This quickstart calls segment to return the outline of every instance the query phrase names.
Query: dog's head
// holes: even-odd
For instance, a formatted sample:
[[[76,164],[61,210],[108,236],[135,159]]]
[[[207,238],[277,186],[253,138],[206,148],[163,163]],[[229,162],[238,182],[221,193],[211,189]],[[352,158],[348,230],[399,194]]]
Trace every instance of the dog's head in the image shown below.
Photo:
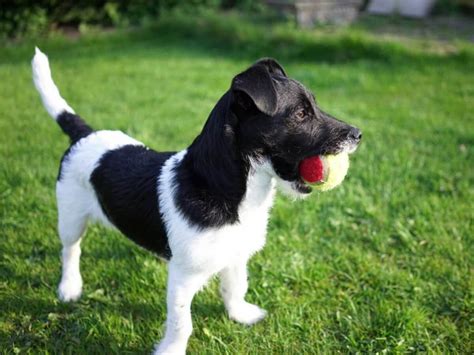
[[[317,104],[314,95],[299,82],[288,77],[282,67],[274,59],[261,59],[245,71],[239,74],[233,79],[230,91],[231,95],[230,109],[236,117],[237,123],[237,129],[236,136],[239,147],[244,154],[259,159],[267,159],[271,164],[270,170],[284,185],[297,195],[305,195],[310,193],[312,189],[302,179],[299,173],[299,164],[303,159],[316,155],[336,154],[345,151],[351,153],[355,151],[361,139],[361,134],[360,130],[335,118],[321,110]]]

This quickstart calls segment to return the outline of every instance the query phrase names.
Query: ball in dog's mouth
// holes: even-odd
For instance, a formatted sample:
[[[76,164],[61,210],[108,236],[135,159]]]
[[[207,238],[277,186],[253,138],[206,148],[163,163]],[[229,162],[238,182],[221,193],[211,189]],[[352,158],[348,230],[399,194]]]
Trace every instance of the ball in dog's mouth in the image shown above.
[[[349,166],[349,157],[348,153],[343,152],[335,155],[314,156],[304,159],[299,166],[299,173],[304,182],[309,184],[318,190],[323,191],[327,191],[332,189],[339,185],[344,179],[347,173]]]

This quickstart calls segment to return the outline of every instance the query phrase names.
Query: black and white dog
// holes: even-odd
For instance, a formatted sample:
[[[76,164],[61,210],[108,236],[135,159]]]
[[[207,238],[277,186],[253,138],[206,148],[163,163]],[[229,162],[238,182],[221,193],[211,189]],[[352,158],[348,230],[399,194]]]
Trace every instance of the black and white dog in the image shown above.
[[[62,246],[62,276],[58,291],[61,301],[76,301],[82,293],[82,280],[79,268],[81,238],[89,221],[99,221],[116,228],[132,240],[168,261],[167,316],[165,337],[156,348],[156,354],[184,354],[192,328],[190,307],[194,295],[215,274],[220,275],[222,296],[230,318],[244,324],[252,324],[264,318],[266,311],[244,300],[248,288],[246,264],[250,257],[264,246],[269,211],[272,205],[276,186],[296,197],[308,196],[312,190],[300,177],[298,167],[303,158],[355,150],[362,136],[359,130],[330,116],[318,107],[311,92],[298,82],[288,77],[282,67],[274,59],[262,59],[234,78],[230,88],[220,99],[212,111],[201,133],[188,148],[178,152],[159,153],[119,131],[95,131],[80,118],[61,96],[52,79],[47,57],[37,48],[32,63],[34,82],[46,109],[70,138],[71,144],[62,159],[56,187],[58,210],[58,228]]]

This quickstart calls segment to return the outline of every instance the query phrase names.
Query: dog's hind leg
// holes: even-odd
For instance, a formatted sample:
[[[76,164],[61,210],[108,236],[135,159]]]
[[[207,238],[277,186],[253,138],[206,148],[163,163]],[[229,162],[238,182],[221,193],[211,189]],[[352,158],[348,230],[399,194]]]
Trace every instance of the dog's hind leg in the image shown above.
[[[236,265],[232,265],[227,267],[220,272],[221,286],[221,293],[230,318],[240,323],[251,325],[263,319],[266,315],[266,311],[253,304],[246,302],[244,298],[248,288],[246,261]]]
[[[59,299],[64,302],[75,301],[81,296],[82,290],[82,279],[79,267],[81,251],[80,245],[81,239],[87,224],[88,215],[81,196],[84,196],[84,191],[78,187],[75,188],[59,182],[57,188],[58,218],[58,230],[62,245],[62,275],[58,290]]]

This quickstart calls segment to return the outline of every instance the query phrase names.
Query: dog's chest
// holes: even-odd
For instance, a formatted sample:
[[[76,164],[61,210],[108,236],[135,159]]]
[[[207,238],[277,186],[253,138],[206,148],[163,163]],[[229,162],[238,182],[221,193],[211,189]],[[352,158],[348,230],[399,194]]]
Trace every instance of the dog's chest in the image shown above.
[[[168,237],[174,260],[191,268],[217,272],[228,265],[244,262],[253,254],[264,246],[269,214],[272,205],[275,192],[274,181],[267,173],[257,168],[252,170],[248,177],[246,194],[239,207],[239,222],[221,227],[201,230],[190,225],[182,215],[178,219],[173,210],[178,213],[174,204],[169,204],[169,208],[165,209],[164,215],[168,231]]]
[[[263,248],[266,238],[266,233],[270,209],[273,201],[274,189],[272,181],[269,181],[266,187],[262,186],[255,190],[249,190],[239,209],[239,223],[228,226],[213,229],[202,232],[192,237],[193,241],[190,245],[192,249],[189,254],[192,258],[195,265],[199,267],[204,267],[209,270],[213,270],[217,271],[230,264],[237,264],[241,262],[246,262],[251,255]]]
[[[208,240],[209,244],[215,251],[214,256],[211,255],[211,259],[221,259],[225,263],[228,261],[238,262],[241,260],[246,260],[253,254],[263,248],[265,241],[270,209],[272,205],[274,196],[274,189],[272,180],[268,180],[267,186],[255,186],[250,184],[246,197],[243,201],[239,209],[239,223],[220,229],[214,231],[214,236],[210,235]],[[218,257],[215,255],[222,255]]]

